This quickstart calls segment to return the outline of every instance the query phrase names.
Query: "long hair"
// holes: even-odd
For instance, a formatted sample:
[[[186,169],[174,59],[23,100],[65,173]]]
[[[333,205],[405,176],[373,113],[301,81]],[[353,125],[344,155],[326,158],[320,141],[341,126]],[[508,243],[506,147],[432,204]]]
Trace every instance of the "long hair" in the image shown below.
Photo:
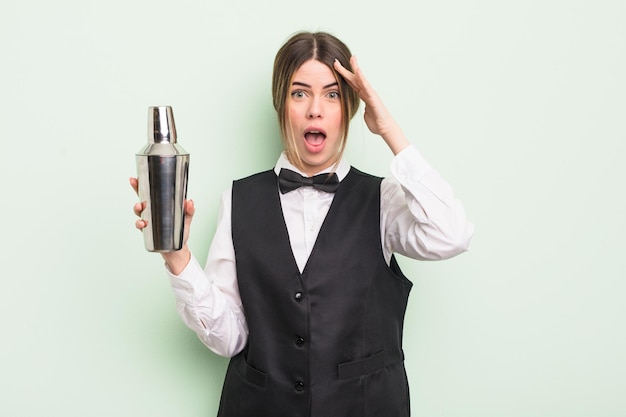
[[[286,41],[276,54],[273,70],[272,85],[273,104],[277,114],[284,149],[291,162],[301,168],[302,162],[295,145],[295,138],[291,130],[287,116],[287,99],[294,74],[302,64],[312,59],[316,60],[328,66],[334,75],[339,86],[342,116],[342,127],[343,133],[337,157],[337,162],[341,157],[345,149],[350,122],[357,111],[360,103],[359,96],[335,70],[333,65],[336,58],[346,68],[352,71],[350,63],[351,52],[343,42],[331,34],[324,32],[298,32]]]

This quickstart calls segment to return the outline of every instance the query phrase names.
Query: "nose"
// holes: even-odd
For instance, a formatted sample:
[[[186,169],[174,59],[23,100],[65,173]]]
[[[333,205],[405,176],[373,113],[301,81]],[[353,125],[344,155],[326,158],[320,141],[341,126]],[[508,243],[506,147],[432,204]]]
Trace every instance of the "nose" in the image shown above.
[[[317,98],[313,98],[310,102],[309,107],[307,111],[307,117],[310,119],[318,118],[322,117],[322,108],[321,104]]]

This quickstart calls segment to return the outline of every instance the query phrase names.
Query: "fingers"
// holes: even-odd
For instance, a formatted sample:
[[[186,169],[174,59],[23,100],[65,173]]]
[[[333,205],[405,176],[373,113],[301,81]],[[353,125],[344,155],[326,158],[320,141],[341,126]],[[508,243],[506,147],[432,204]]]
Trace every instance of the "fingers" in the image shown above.
[[[184,207],[186,219],[185,220],[186,224],[189,225],[195,212],[195,206],[193,200],[185,200]],[[133,211],[136,216],[141,217],[142,213],[146,208],[146,201],[136,203],[133,207]],[[135,221],[135,227],[140,230],[144,229],[148,225],[148,221],[141,218]],[[136,193],[138,193],[138,179],[133,177],[129,178],[129,183]],[[189,228],[187,226],[187,231]]]
[[[136,216],[141,217],[141,214],[146,207],[146,202],[137,202],[133,207],[133,211]],[[135,225],[137,229],[141,230],[147,226],[148,222],[146,220],[140,218],[140,219],[136,220]]]
[[[138,193],[138,179],[133,177],[132,177],[128,179],[132,188],[133,188],[136,193]]]
[[[352,68],[352,71],[346,69],[338,59],[335,59],[334,64],[334,68],[343,76],[345,75],[356,74],[359,69],[359,68],[356,57],[355,56],[351,56],[350,60],[350,64]]]
[[[135,223],[135,227],[139,230],[141,230],[147,227],[148,223],[147,221],[142,219],[138,219]]]
[[[347,69],[337,60],[335,60],[334,65],[335,69],[357,93],[361,99],[367,102],[376,96],[369,83],[363,74],[358,64],[356,56],[352,56],[350,59],[350,63],[353,71]]]
[[[195,206],[193,200],[186,200],[185,203],[185,215],[189,217],[190,219],[195,213]]]
[[[365,105],[364,115],[364,119],[368,128],[372,133],[383,136],[397,129],[394,121],[375,90],[369,83],[362,71],[355,56],[351,56],[350,61],[351,71],[344,67],[339,60],[335,60],[334,64],[334,68],[358,95]]]
[[[138,202],[133,206],[133,210],[136,216],[141,216],[141,214],[146,207],[146,202]]]
[[[336,71],[338,72],[345,78],[351,74],[341,63],[338,59],[335,59],[334,63],[333,65]]]
[[[350,60],[350,64],[352,67],[354,73],[356,74],[360,73],[360,69],[358,64],[356,56],[351,56]]]
[[[344,67],[338,59],[335,59],[334,66],[335,70],[341,75],[352,88],[358,91],[355,74],[350,71]],[[352,57],[351,59],[351,64],[352,62]]]
[[[146,202],[137,202],[133,207],[133,211],[136,216],[141,217],[141,214],[146,207]],[[140,230],[144,229],[149,224],[146,220],[139,218],[135,223],[135,227]],[[138,194],[138,179],[133,177],[129,178],[129,182],[134,191]]]

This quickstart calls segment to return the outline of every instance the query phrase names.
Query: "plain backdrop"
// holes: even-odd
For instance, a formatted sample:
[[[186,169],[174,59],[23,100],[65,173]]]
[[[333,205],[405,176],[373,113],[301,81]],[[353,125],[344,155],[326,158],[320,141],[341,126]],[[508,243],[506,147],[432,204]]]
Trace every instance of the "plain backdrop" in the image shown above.
[[[135,173],[135,153],[145,144],[148,106],[173,105],[180,143],[191,153],[189,193],[198,207],[189,244],[203,264],[215,226],[220,194],[235,179],[273,166],[281,147],[270,95],[270,72],[277,49],[295,30],[327,30],[343,39],[359,59],[362,69],[413,143],[451,184],[476,228],[470,252],[444,262],[399,261],[414,284],[406,319],[405,349],[414,417],[614,417],[626,415],[625,306],[626,162],[626,3],[622,0],[327,1],[75,0],[3,0],[0,5],[1,265],[0,314],[0,415],[4,417],[66,416],[71,417],[205,417],[215,415],[227,360],[210,353],[179,320],[160,256],[146,252],[131,209],[137,199],[127,182]],[[347,156],[356,167],[380,176],[389,175],[390,151],[366,129],[360,112],[354,119]]]

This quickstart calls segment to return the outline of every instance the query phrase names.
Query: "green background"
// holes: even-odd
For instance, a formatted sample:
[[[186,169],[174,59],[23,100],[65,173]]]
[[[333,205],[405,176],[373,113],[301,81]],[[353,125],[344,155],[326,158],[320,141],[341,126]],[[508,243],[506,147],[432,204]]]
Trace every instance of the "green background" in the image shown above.
[[[625,304],[626,164],[626,4],[623,0],[445,1],[286,1],[4,0],[0,6],[1,251],[0,330],[0,415],[4,417],[66,416],[203,417],[215,415],[226,361],[210,353],[179,320],[160,256],[146,252],[131,209],[137,199],[127,182],[135,174],[134,155],[146,142],[147,106],[173,105],[180,142],[192,155],[189,190],[198,210],[189,244],[203,264],[214,229],[220,193],[234,179],[272,166],[281,148],[270,96],[270,77],[274,54],[287,36],[300,29],[332,31],[349,45],[370,80],[410,139],[453,186],[477,229],[469,252],[446,262],[399,261],[415,284],[407,313],[405,345],[414,417],[626,416]],[[360,113],[353,122],[348,158],[355,166],[378,175],[388,175],[391,152],[366,130]]]

